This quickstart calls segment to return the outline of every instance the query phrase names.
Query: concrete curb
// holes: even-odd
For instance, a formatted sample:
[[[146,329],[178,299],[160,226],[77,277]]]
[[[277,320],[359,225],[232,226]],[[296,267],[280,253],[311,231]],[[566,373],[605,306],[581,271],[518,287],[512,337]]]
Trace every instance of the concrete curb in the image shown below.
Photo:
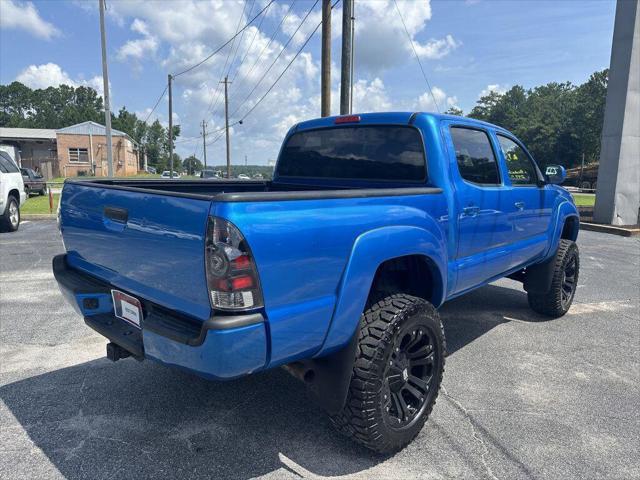
[[[21,216],[21,220],[54,220],[58,217],[57,216],[56,214],[22,214]]]
[[[612,234],[627,237],[634,237],[640,235],[640,228],[634,227],[631,228],[627,227],[618,227],[610,225],[599,224],[584,222],[580,222],[580,229],[582,230],[593,231]]]

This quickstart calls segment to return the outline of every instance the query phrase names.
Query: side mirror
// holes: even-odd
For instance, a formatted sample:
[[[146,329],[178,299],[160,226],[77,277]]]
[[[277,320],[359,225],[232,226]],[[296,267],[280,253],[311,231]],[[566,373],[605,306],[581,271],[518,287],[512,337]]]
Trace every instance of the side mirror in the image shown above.
[[[545,176],[547,183],[552,184],[561,185],[565,181],[566,177],[566,170],[563,166],[559,165],[550,165],[546,167]]]

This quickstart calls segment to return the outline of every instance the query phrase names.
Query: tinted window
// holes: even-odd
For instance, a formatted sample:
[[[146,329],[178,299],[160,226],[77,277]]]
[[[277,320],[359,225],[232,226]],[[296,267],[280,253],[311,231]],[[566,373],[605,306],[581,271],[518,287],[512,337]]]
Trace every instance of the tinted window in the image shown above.
[[[501,149],[506,160],[509,177],[513,185],[528,185],[537,184],[538,180],[537,170],[532,160],[520,146],[512,140],[504,136],[498,135],[498,139]]]
[[[500,179],[499,175],[497,162],[487,133],[479,130],[457,127],[452,127],[451,132],[452,140],[454,145],[458,168],[463,179],[478,184],[488,184],[495,185],[500,183]]]
[[[411,127],[397,126],[355,126],[298,132],[291,136],[283,148],[278,165],[278,175],[285,177],[299,177],[401,181],[423,181],[426,177],[425,157],[421,137],[417,130]]]
[[[7,173],[20,173],[18,168],[7,154],[3,152],[0,152],[0,168],[2,172]]]

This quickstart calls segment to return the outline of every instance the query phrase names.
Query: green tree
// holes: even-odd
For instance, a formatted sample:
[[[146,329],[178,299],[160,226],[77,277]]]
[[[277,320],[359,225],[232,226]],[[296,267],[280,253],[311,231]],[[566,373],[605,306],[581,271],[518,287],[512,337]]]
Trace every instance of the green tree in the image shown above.
[[[32,103],[33,99],[33,91],[19,82],[13,82],[8,85],[0,85],[0,126],[5,127],[25,127]]]
[[[457,107],[453,106],[452,106],[444,112],[445,114],[457,116],[464,116],[464,114],[463,110]]]
[[[184,159],[183,164],[183,168],[187,171],[189,175],[193,175],[197,171],[202,171],[203,165],[201,161],[193,155],[192,155]]]
[[[600,141],[606,96],[607,70],[591,74],[588,81],[577,87],[568,82],[562,83],[553,82],[527,90],[517,85],[503,94],[492,92],[480,98],[468,117],[480,119],[506,128],[520,138],[543,168],[549,164],[561,164],[567,167],[579,165],[583,152],[587,161],[596,161],[599,155]]]
[[[572,116],[572,123],[576,138],[576,147],[579,151],[580,157],[584,152],[586,163],[598,162],[600,152],[600,146],[606,99],[608,76],[608,69],[600,71],[593,73],[588,80],[577,88]]]

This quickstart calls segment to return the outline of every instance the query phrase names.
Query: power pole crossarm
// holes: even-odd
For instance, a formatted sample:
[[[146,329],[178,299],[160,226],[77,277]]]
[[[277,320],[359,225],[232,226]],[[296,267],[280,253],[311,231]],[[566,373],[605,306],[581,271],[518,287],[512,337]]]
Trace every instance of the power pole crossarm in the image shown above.
[[[106,46],[106,41],[105,20],[104,16],[105,4],[105,0],[99,0],[100,22],[102,59],[103,81],[104,97],[105,119],[106,138],[108,175],[110,177],[114,177],[112,147],[111,123],[110,100],[107,59]]]

